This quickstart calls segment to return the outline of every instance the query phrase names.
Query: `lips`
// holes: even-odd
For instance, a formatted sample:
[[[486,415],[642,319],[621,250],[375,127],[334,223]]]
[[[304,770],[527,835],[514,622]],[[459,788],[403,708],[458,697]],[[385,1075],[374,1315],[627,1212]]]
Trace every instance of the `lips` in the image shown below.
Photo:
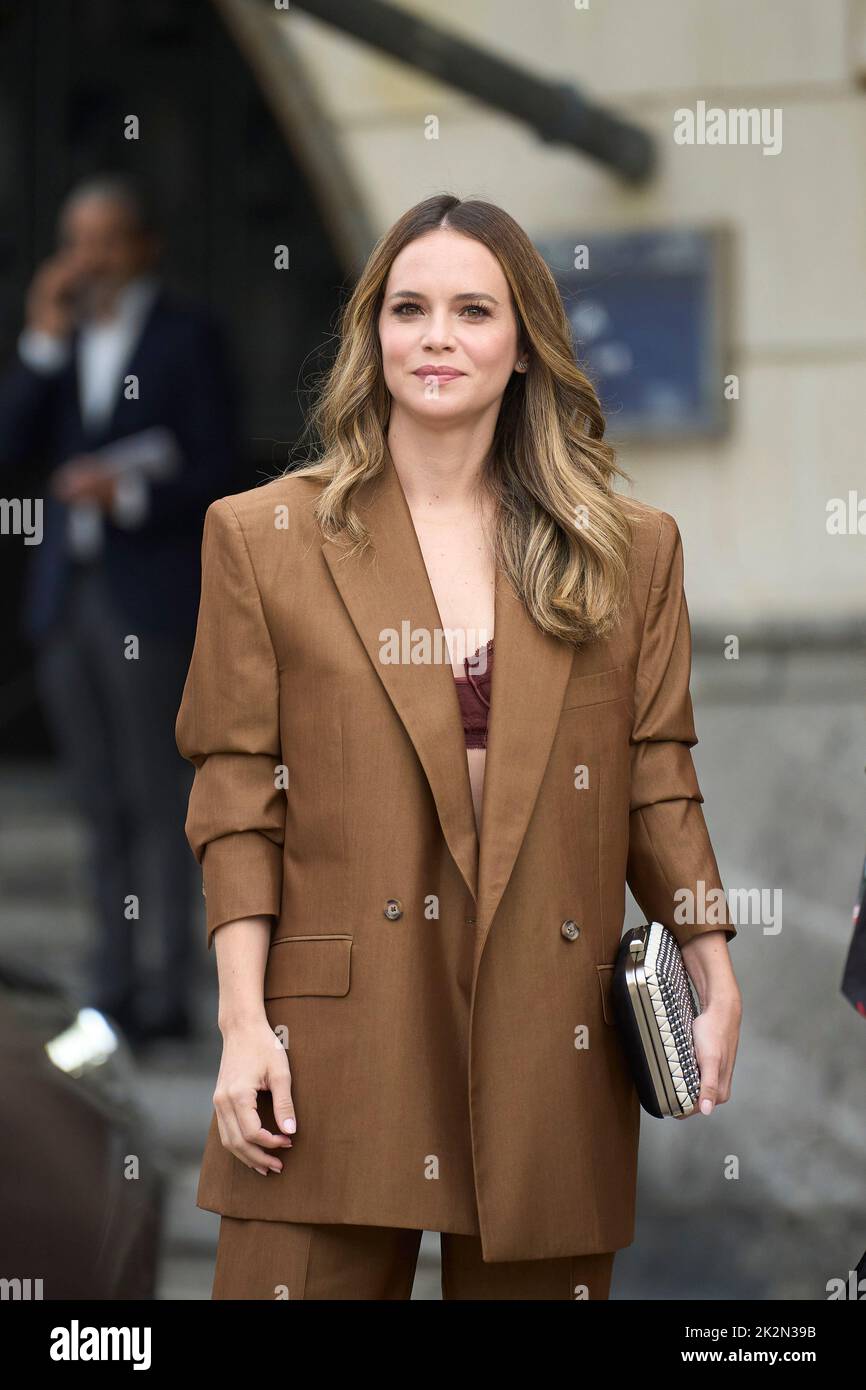
[[[432,377],[439,381],[447,381],[457,379],[465,374],[458,370],[444,367],[423,367],[416,370],[413,374],[422,379],[428,379]]]

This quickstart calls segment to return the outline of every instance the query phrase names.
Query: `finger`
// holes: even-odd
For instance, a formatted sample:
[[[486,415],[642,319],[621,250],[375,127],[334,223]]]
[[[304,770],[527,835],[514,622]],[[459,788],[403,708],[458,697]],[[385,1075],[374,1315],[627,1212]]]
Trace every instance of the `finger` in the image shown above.
[[[720,1059],[716,1053],[704,1058],[699,1057],[700,1074],[701,1080],[698,1107],[701,1114],[710,1115],[718,1099],[719,1089],[719,1081]]]
[[[265,1146],[272,1148],[280,1146],[280,1141],[273,1138],[261,1125],[255,1103],[257,1093],[255,1088],[229,1093],[225,1116],[232,1151],[244,1161],[254,1166],[264,1166],[271,1171],[282,1172],[282,1165],[279,1159],[265,1151]]]
[[[215,1108],[218,1131],[222,1146],[229,1152],[240,1158],[236,1151],[238,1142],[240,1137],[233,1123],[229,1124],[228,1120],[223,1116],[222,1107]],[[259,1173],[266,1176],[268,1169],[252,1164]],[[241,1160],[246,1163],[246,1159]]]
[[[274,1117],[279,1130],[287,1134],[294,1134],[297,1129],[297,1121],[291,1093],[291,1076],[288,1065],[272,1067],[273,1074],[268,1075],[269,1088],[271,1092]]]
[[[243,1142],[248,1145],[260,1146],[265,1149],[276,1149],[290,1146],[291,1142],[286,1135],[274,1135],[262,1125],[255,1102],[251,1103],[245,1094],[233,1098],[235,1119]],[[280,1161],[274,1158],[275,1163]],[[254,1097],[258,1094],[253,1092]]]
[[[269,1171],[282,1172],[282,1164],[278,1158],[266,1152],[264,1148],[248,1139],[242,1131],[236,1111],[232,1111],[231,1118],[227,1118],[226,1125],[228,1140],[226,1147],[244,1163],[267,1175]]]
[[[248,1134],[244,1136],[248,1142],[254,1142],[262,1145],[270,1149],[291,1148],[293,1141],[289,1133],[275,1134],[261,1126],[253,1135]]]

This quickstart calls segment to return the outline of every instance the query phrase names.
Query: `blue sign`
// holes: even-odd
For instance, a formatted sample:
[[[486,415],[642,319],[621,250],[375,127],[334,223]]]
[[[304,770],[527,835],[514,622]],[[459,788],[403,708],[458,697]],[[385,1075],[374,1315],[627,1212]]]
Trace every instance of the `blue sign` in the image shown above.
[[[567,241],[562,239],[534,242],[555,275],[572,328],[577,360],[593,384],[603,405],[609,436],[647,441],[722,434],[728,429],[730,402],[725,396],[725,377],[730,370],[727,347],[729,233],[724,230],[673,229],[653,232],[593,233]]]

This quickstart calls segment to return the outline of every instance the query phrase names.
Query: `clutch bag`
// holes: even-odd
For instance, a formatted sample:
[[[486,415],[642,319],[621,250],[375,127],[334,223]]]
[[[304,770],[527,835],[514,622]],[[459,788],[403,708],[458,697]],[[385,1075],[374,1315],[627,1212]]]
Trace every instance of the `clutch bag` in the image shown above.
[[[652,922],[627,931],[621,939],[611,985],[612,1005],[642,1107],[655,1117],[688,1115],[695,1110],[700,1092],[700,1073],[693,1043],[692,1024],[701,1010],[674,934],[662,923]]]

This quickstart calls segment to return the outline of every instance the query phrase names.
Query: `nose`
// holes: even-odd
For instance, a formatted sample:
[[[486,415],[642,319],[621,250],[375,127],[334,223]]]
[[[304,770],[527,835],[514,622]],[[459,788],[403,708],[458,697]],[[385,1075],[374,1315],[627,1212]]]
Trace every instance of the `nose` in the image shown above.
[[[433,312],[427,320],[422,338],[422,345],[434,351],[451,350],[455,347],[455,338],[446,310],[440,312]]]

